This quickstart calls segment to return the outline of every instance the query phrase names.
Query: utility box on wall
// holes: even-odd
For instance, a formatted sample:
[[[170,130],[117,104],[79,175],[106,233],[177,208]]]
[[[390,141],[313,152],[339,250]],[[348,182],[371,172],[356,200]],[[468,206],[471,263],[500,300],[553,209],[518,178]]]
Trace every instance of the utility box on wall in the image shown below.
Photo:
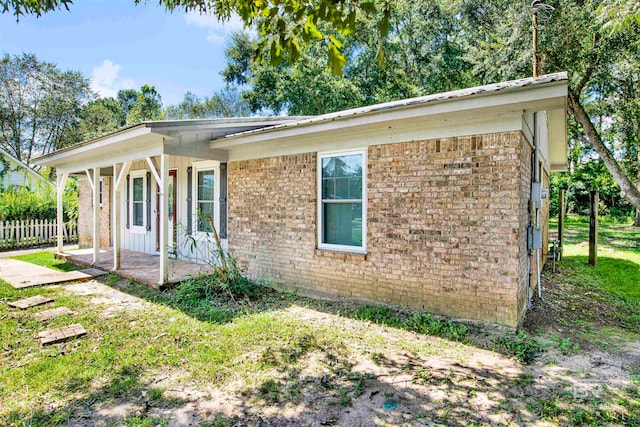
[[[537,227],[529,226],[528,229],[528,240],[527,238],[528,245],[528,249],[531,250],[542,249],[542,236],[541,229]]]

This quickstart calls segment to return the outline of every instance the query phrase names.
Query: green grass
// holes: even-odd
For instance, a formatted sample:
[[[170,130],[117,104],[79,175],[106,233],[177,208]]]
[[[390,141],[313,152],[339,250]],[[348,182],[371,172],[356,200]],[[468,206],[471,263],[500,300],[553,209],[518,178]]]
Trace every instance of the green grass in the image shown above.
[[[56,259],[53,252],[45,251],[47,252],[40,252],[12,257],[14,259],[31,263],[54,269],[55,270],[65,272],[87,268],[85,267],[76,265],[68,262],[63,259]]]
[[[423,313],[372,306],[361,306],[308,299],[262,287],[249,297],[233,298],[222,292],[206,299],[197,297],[198,288],[192,283],[170,292],[160,292],[110,275],[100,280],[142,301],[143,308],[118,311],[109,315],[89,297],[67,292],[64,286],[17,290],[0,281],[0,302],[42,294],[57,299],[50,307],[65,306],[74,311],[73,322],[81,323],[88,331],[87,337],[43,348],[34,338],[44,326],[31,316],[42,307],[21,311],[0,303],[0,425],[67,425],[78,413],[120,400],[145,403],[146,409],[174,407],[181,403],[164,398],[162,389],[155,388],[151,379],[166,375],[179,378],[196,387],[225,389],[231,383],[242,382],[247,405],[295,405],[307,394],[311,383],[325,391],[318,400],[334,401],[337,407],[356,406],[366,384],[376,380],[353,370],[353,354],[369,354],[376,366],[393,365],[393,352],[405,354],[439,355],[460,350],[462,361],[484,344],[472,340],[485,332]],[[566,310],[588,310],[591,305],[600,305],[612,323],[604,328],[592,328],[589,322],[602,316],[602,311],[568,323],[567,328],[591,334],[589,338],[612,344],[620,335],[620,327],[636,339],[640,324],[640,231],[621,224],[603,223],[601,227],[601,251],[597,267],[587,265],[586,223],[568,218],[563,260],[554,279],[576,284],[578,305],[567,305]],[[527,410],[550,422],[575,424],[639,422],[638,385],[626,389],[606,391],[599,399],[581,400],[560,394],[547,396],[524,396],[517,401],[530,401]],[[485,338],[485,348],[494,348],[527,362],[541,349],[530,337]],[[410,365],[417,382],[447,382],[455,394],[464,392],[439,370]],[[77,269],[47,252],[15,258],[64,271]],[[125,416],[118,425],[164,425],[168,420],[144,413]],[[565,355],[586,351],[571,337],[554,338],[552,343]],[[309,359],[322,361],[324,370],[312,377],[302,373]],[[236,419],[217,414],[203,425],[220,426],[235,425]],[[439,421],[469,421],[444,408]],[[328,322],[311,321],[303,315],[311,312],[333,317]],[[62,317],[46,323],[47,328],[64,326],[72,319]],[[526,376],[519,377],[519,387],[525,389],[533,380]],[[508,384],[497,385],[496,394],[509,389]],[[603,398],[618,402],[612,409]],[[427,344],[424,335],[435,335],[444,339],[430,338]]]
[[[598,259],[595,267],[588,265],[588,222],[583,218],[569,216],[565,222],[565,239],[563,251],[563,260],[572,267],[573,273],[581,276],[588,281],[589,285],[610,295],[618,298],[633,306],[640,304],[640,228],[634,227],[629,223],[618,223],[600,220],[598,238]],[[557,220],[552,220],[550,227],[557,229]]]

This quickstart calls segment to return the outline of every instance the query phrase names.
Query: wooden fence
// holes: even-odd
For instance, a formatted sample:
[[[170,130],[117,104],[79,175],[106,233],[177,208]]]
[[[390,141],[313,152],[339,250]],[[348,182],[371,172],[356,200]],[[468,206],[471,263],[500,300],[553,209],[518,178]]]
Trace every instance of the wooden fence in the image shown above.
[[[0,250],[6,250],[11,249],[50,245],[56,244],[57,240],[57,222],[54,220],[31,220],[27,221],[0,221]],[[77,222],[66,223],[63,229],[63,239],[65,243],[78,242]]]

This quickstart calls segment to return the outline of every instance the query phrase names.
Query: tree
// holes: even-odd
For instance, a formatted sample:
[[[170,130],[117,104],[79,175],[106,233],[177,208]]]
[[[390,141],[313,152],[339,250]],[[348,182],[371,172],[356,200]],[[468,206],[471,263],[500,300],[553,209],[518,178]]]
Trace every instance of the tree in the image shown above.
[[[242,100],[237,89],[228,87],[215,93],[211,98],[203,97],[202,98],[190,92],[185,93],[183,101],[177,105],[167,107],[164,113],[168,119],[172,120],[220,117],[239,117],[248,116],[251,112],[247,103]]]
[[[87,140],[118,129],[123,125],[123,109],[122,104],[112,97],[96,99],[88,103],[83,107],[80,116],[80,120],[76,128],[80,140]]]
[[[121,116],[121,121],[120,125],[122,126],[126,125],[126,119],[136,102],[138,98],[138,91],[134,89],[123,89],[118,91],[117,96],[117,100],[120,105],[122,111]]]
[[[614,112],[606,104],[631,102],[630,93],[616,91],[610,92],[607,87],[621,72],[629,58],[638,58],[639,34],[637,7],[622,8],[621,12],[624,16],[616,15],[615,22],[610,19],[610,8],[619,1],[548,0],[555,10],[545,15],[541,21],[539,34],[541,63],[546,71],[569,71],[570,77],[568,104],[570,113],[619,186],[621,195],[640,211],[640,190],[620,163],[621,155],[616,142],[624,134],[607,132],[608,120],[600,120],[605,114]],[[523,77],[530,74],[531,52],[531,10],[520,3],[507,0],[496,0],[489,3],[476,0],[465,0],[463,7],[468,33],[468,58],[474,65],[474,74],[484,81],[492,81]],[[631,72],[628,77],[637,81],[638,75]],[[624,28],[624,31],[615,31],[610,28]],[[638,122],[636,111],[634,122]]]
[[[136,95],[136,100],[131,106],[126,118],[126,124],[128,125],[140,123],[144,121],[157,120],[162,119],[162,104],[160,94],[156,91],[155,87],[144,84]],[[129,103],[123,105],[124,112],[129,107]],[[127,90],[125,101],[129,101],[129,93]]]
[[[253,111],[270,110],[277,114],[283,112],[306,115],[323,113],[375,103],[465,87],[475,82],[471,75],[471,64],[465,60],[461,42],[464,36],[457,10],[447,2],[422,0],[412,1],[401,0],[394,3],[387,36],[380,41],[375,21],[363,18],[355,22],[360,31],[344,40],[343,51],[350,59],[341,78],[326,71],[322,57],[323,46],[321,41],[314,41],[302,46],[298,60],[274,65],[266,59],[252,60],[259,43],[243,33],[233,34],[226,50],[227,66],[221,74],[229,84],[246,85],[243,94]]]
[[[327,68],[337,75],[342,74],[342,68],[347,62],[346,57],[341,53],[342,43],[333,33],[345,36],[355,33],[357,17],[365,15],[376,21],[379,35],[386,36],[392,1],[388,0],[381,0],[376,3],[372,0],[268,0],[260,1],[238,0],[158,0],[159,4],[163,5],[170,11],[178,10],[193,11],[209,15],[214,19],[224,21],[230,19],[232,15],[240,17],[247,27],[255,27],[260,35],[257,52],[259,56],[266,55],[276,64],[287,58],[295,61],[299,55],[301,45],[312,40],[322,40],[327,54]],[[0,12],[14,14],[18,20],[21,15],[40,15],[62,8],[70,9],[71,0],[0,0]],[[148,0],[134,0],[137,5]]]
[[[78,72],[60,70],[53,64],[39,61],[33,54],[25,54],[18,56],[11,56],[6,54],[0,62],[0,145],[20,160],[29,165],[34,155],[44,154],[78,141],[74,128],[80,119],[82,106],[92,98],[88,79]]]

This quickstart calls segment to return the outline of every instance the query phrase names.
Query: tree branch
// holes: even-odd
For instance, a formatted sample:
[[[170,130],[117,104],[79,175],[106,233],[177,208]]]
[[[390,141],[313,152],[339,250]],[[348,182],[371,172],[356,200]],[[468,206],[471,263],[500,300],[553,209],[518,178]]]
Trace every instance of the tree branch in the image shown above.
[[[599,155],[621,189],[621,195],[631,203],[635,208],[640,210],[640,190],[634,185],[618,163],[611,152],[606,146],[602,140],[600,135],[586,112],[580,102],[579,94],[570,89],[568,99],[569,109],[576,120],[582,127],[587,138]]]

